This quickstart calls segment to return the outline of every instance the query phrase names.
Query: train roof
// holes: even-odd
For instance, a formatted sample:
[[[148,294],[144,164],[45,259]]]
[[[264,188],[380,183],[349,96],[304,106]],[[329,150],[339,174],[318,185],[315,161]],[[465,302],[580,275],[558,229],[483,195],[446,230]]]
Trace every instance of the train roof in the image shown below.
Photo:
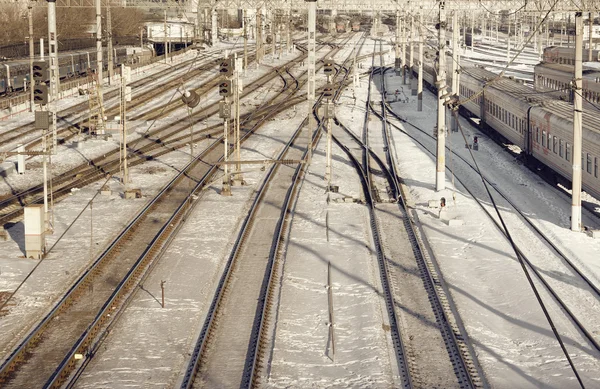
[[[540,107],[564,119],[573,122],[573,113],[574,109],[572,104],[564,101],[553,99],[549,99],[540,103]],[[590,110],[584,108],[582,115],[582,122],[585,129],[595,132],[596,134],[600,134],[600,121],[597,120],[598,113],[597,109]]]
[[[568,74],[573,76],[574,70],[574,65],[553,63],[542,62],[535,66],[534,70],[536,73],[541,70],[548,69]],[[596,77],[600,75],[600,67],[585,65],[584,63],[582,73],[583,77]]]
[[[495,73],[480,67],[463,67],[462,73],[468,74],[486,84],[488,88],[493,88],[501,91],[516,99],[531,102],[536,101],[541,101],[549,98],[548,96],[540,94],[531,88],[516,80],[508,77],[501,77]]]

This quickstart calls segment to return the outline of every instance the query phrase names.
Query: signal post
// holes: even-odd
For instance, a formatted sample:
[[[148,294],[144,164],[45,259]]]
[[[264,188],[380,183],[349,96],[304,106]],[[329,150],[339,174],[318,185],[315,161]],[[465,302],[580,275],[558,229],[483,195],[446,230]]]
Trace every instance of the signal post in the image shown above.
[[[326,99],[325,110],[325,114],[327,135],[326,158],[326,171],[324,177],[327,182],[327,191],[331,191],[332,169],[332,121],[335,115],[334,106],[333,102],[332,102],[334,91],[333,85],[331,83],[331,79],[335,72],[334,62],[330,59],[326,59],[324,62],[324,72],[327,77],[327,83],[325,87],[323,95]]]
[[[52,230],[49,220],[48,214],[49,210],[48,203],[48,178],[47,155],[49,154],[47,146],[47,141],[48,133],[52,125],[53,118],[54,114],[46,109],[49,102],[49,90],[47,86],[49,66],[48,62],[42,61],[34,61],[32,65],[33,72],[32,75],[32,86],[34,99],[34,103],[40,106],[41,109],[35,111],[35,127],[42,130],[42,138],[43,176],[44,210],[45,230],[48,231]]]
[[[223,78],[219,85],[219,95],[223,97],[223,99],[220,103],[220,108],[219,113],[224,122],[224,150],[223,165],[224,173],[222,185],[221,195],[226,196],[231,196],[231,180],[228,163],[229,145],[229,130],[231,115],[231,103],[230,99],[233,95],[232,82],[231,78],[233,75],[233,63],[232,58],[225,58],[220,65],[220,73]]]

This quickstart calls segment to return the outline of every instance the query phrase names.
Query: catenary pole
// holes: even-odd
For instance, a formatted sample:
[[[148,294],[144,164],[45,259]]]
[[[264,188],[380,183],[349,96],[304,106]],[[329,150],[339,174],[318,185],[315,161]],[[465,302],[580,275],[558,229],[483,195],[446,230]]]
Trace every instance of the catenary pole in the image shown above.
[[[439,44],[438,59],[438,65],[439,67],[437,75],[436,85],[438,89],[437,113],[437,139],[436,162],[436,191],[440,191],[445,189],[445,137],[446,133],[445,128],[445,108],[442,96],[444,95],[446,87],[446,63],[445,59],[446,41],[445,35],[446,25],[445,0],[439,0],[439,21],[438,40]]]
[[[582,82],[583,20],[581,12],[576,12],[575,19],[575,72],[574,77],[575,81],[574,102],[573,127],[572,180],[572,198],[571,221],[571,230],[581,232],[581,200],[582,178]]]
[[[315,50],[316,46],[316,0],[307,0],[308,6],[308,88],[307,94],[308,106],[308,131],[307,148],[308,146],[307,159],[309,163],[312,156],[312,138],[313,130],[316,126],[316,122],[312,111],[315,101],[315,58],[316,54]]]

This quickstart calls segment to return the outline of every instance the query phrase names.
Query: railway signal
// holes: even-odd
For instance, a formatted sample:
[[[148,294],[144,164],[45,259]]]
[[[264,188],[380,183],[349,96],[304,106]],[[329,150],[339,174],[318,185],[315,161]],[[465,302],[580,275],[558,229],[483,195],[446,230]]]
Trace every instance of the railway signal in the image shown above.
[[[325,75],[329,76],[334,74],[335,73],[335,69],[334,64],[335,64],[332,59],[326,59],[324,62],[324,71]]]
[[[43,105],[47,105],[48,103],[48,86],[45,84],[34,85],[34,102],[37,104]]]
[[[219,95],[224,97],[228,97],[232,96],[232,92],[231,81],[229,80],[224,80],[219,83]]]
[[[323,90],[323,96],[327,98],[332,98],[334,95],[334,89],[333,84],[329,83],[327,84],[326,84]]]
[[[220,70],[219,71],[222,76],[229,77],[233,76],[233,67],[232,58],[226,58],[221,62],[220,66]]]
[[[35,61],[33,64],[33,81],[36,83],[43,83],[47,81],[48,77],[48,62],[42,61]]]

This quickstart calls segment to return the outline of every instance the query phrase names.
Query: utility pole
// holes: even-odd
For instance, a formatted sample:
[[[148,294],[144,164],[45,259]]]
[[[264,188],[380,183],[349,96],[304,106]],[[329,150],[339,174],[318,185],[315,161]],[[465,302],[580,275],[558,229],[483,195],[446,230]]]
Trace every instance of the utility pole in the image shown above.
[[[399,43],[400,37],[400,19],[401,21],[400,15],[400,11],[398,8],[396,11],[396,20],[395,43],[395,69],[397,73],[401,72],[402,65],[400,55],[400,41]]]
[[[235,158],[237,162],[235,166],[235,171],[233,179],[234,184],[244,185],[244,182],[241,170],[241,163],[240,165],[241,157],[240,132],[240,70],[237,65],[237,55],[234,54],[233,62],[234,80],[233,86],[234,90],[233,91],[235,110],[235,125],[234,129],[235,145]]]
[[[52,153],[56,153],[57,147],[57,139],[56,126],[57,120],[56,116],[59,86],[57,42],[56,21],[56,0],[48,0],[48,18],[49,48],[50,89],[49,103],[49,109],[51,117],[50,128],[52,135]]]
[[[291,53],[292,49],[291,28],[292,21],[291,16],[292,15],[291,2],[290,3],[290,7],[287,13],[286,34],[287,34],[286,38],[287,54]]]
[[[423,72],[424,48],[423,46],[424,42],[423,25],[423,9],[421,5],[419,16],[419,51],[418,68],[417,103],[418,103],[417,110],[419,112],[421,112],[423,108]]]
[[[264,52],[263,44],[262,17],[262,9],[258,8],[256,10],[256,59],[257,67],[259,66],[262,60]]]
[[[248,29],[247,22],[248,22],[247,15],[247,11],[245,8],[243,11],[243,23],[244,45],[244,49],[243,66],[244,74],[246,74],[248,57],[247,42],[248,44],[248,37],[247,33]]]
[[[588,25],[589,29],[588,44],[588,61],[591,62],[593,61],[592,43],[593,27],[593,20],[591,11],[588,15]]]
[[[471,51],[473,54],[474,50],[474,42],[475,38],[474,31],[474,25],[475,17],[474,12],[471,16]],[[515,12],[515,16],[516,18],[516,14]]]
[[[211,11],[211,42],[213,47],[217,44],[218,40],[218,26],[217,13],[216,9],[213,8]]]
[[[30,101],[30,112],[34,112],[34,93],[33,70],[33,63],[35,55],[34,51],[33,32],[33,21],[32,12],[33,6],[31,2],[29,2],[28,7],[28,13],[29,35],[29,63],[30,67],[29,74]]]
[[[445,1],[439,0],[439,21],[438,40],[439,44],[438,59],[438,70],[436,84],[438,91],[438,96],[437,107],[438,111],[437,120],[437,140],[436,163],[436,191],[440,191],[445,189],[445,138],[446,134],[445,123],[446,118],[445,113],[445,109],[443,97],[446,87],[446,65],[445,61],[446,39],[446,24]]]
[[[111,7],[107,3],[106,10],[107,37],[107,45],[108,59],[107,57],[108,65],[108,77],[109,85],[111,85],[114,77],[114,71],[113,50],[112,37],[111,14]]]
[[[315,72],[316,40],[316,0],[305,0],[308,4],[308,45],[308,91],[307,95],[308,103],[308,118],[307,163],[310,163],[312,156],[312,138],[313,130],[316,126],[316,122],[312,112],[315,101]]]
[[[127,97],[128,93],[127,84],[129,81],[130,71],[129,73],[129,68],[122,64],[121,67],[121,91],[120,120],[121,124],[122,144],[122,154],[123,172],[122,181],[125,187],[125,192],[129,191],[128,190],[129,179],[128,170],[127,145],[126,107]]]
[[[510,62],[510,46],[510,20],[511,19],[507,18],[508,21],[507,26],[508,30],[507,37],[507,52],[506,61],[507,63]]]
[[[409,56],[409,76],[411,88],[411,95],[417,95],[417,87],[414,78],[413,71],[412,71],[414,63],[414,14],[411,9],[410,19],[409,46],[410,53]]]
[[[453,31],[452,42],[452,56],[453,60],[452,67],[452,94],[459,96],[459,72],[458,68],[459,60],[459,48],[458,41],[459,37],[458,16],[457,11],[453,11],[452,24]],[[458,132],[458,128],[456,115],[451,115],[451,132]]]
[[[400,22],[400,26],[401,54],[400,59],[402,70],[402,74],[403,84],[406,84],[406,68],[405,70],[406,50],[405,33],[404,24],[404,18],[402,18]]]
[[[99,81],[98,86],[101,91],[101,86],[103,83],[103,62],[102,41],[101,18],[101,0],[95,0],[96,12],[96,26],[97,30],[96,35],[97,62],[97,72]],[[100,92],[101,97],[103,92]]]
[[[575,82],[574,99],[573,133],[572,174],[572,201],[571,224],[571,230],[581,232],[581,201],[582,179],[582,85],[583,23],[582,12],[576,12],[575,17],[575,63],[574,68],[575,72],[574,77]]]
[[[164,13],[164,39],[165,39],[164,43],[165,63],[165,65],[168,61],[168,45],[167,40],[168,42],[167,27],[167,11],[165,8]]]

